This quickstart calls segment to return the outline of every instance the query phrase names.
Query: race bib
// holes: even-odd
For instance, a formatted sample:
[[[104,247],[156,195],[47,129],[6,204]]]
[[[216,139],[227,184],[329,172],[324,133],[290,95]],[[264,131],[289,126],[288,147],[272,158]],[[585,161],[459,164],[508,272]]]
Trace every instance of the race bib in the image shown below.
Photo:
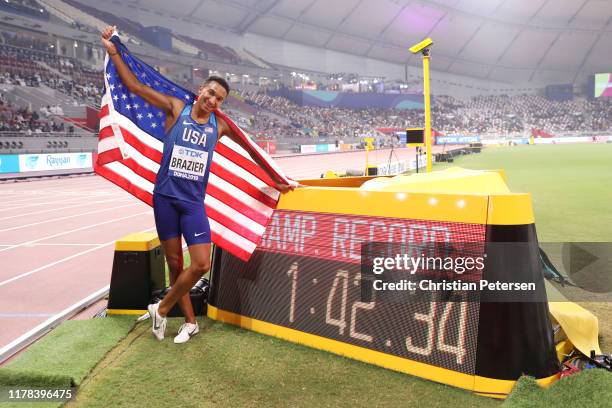
[[[189,148],[181,146],[174,145],[169,166],[169,176],[177,177],[194,181],[202,181],[205,173],[208,157],[208,152]]]

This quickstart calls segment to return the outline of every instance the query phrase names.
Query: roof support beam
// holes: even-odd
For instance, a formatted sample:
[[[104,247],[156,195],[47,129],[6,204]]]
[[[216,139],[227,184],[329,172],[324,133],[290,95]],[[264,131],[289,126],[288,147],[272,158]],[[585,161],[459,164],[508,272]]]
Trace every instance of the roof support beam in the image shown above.
[[[366,51],[363,55],[367,57],[375,46],[381,41],[384,35],[392,25],[408,6],[412,4],[415,1],[409,1],[402,7],[400,9],[386,25],[374,40],[374,41]]]
[[[292,20],[292,24],[289,27],[283,34],[281,37],[284,41],[286,37],[291,30],[303,15],[307,13],[313,6],[316,2],[318,0],[313,0],[294,18],[289,20]]]
[[[204,4],[205,0],[201,0],[189,13],[184,16],[185,17],[189,17],[193,16],[198,9]]]
[[[472,34],[469,38],[459,50],[455,55],[455,57],[451,63],[450,63],[446,69],[446,72],[449,72],[450,68],[454,65],[458,58],[468,45],[476,36],[481,29],[483,28],[487,21],[483,21],[479,26]]]
[[[354,12],[363,2],[363,0],[359,0],[358,4],[353,7],[351,11],[344,16],[339,23],[337,27],[339,27],[343,25],[346,21]],[[323,46],[323,48],[326,48],[333,38],[338,32],[337,30],[334,30],[326,41]]]
[[[564,31],[559,31],[545,52],[539,60],[535,68],[529,78],[530,83],[531,82],[539,70],[542,64],[553,47],[554,45],[559,39],[561,35]],[[582,4],[566,24],[570,24],[577,15],[580,10],[585,5]],[[549,1],[547,0],[546,4]]]
[[[510,49],[515,42],[529,25],[535,17],[542,9],[548,2],[550,0],[546,0],[548,1],[543,2],[536,12],[532,14],[530,18],[522,25],[517,33],[511,41],[505,48],[501,54],[496,61],[496,64],[491,66],[486,76],[486,79],[489,79],[495,69],[495,65],[500,63],[503,58]],[[585,3],[590,0],[584,0]],[[580,8],[581,8],[585,5],[583,4]]]
[[[578,79],[580,74],[593,51],[596,45],[601,39],[601,38],[606,31],[605,28],[612,25],[612,17],[610,17],[605,25],[601,29],[601,30],[593,43],[590,47],[582,62],[577,70],[572,82],[572,83],[576,83]]]
[[[243,35],[255,22],[261,18],[261,16],[267,13],[275,7],[282,0],[273,1],[266,7],[261,10],[251,14],[246,15],[245,17],[239,24],[236,28],[237,34]]]

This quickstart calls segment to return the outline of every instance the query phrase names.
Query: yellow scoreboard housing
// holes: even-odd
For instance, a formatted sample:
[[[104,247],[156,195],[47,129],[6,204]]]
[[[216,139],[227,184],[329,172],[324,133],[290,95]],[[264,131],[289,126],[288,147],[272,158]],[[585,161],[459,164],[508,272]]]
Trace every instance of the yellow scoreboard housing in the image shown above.
[[[558,378],[559,369],[538,253],[538,247],[530,195],[510,192],[501,172],[449,169],[445,171],[388,178],[363,177],[307,180],[300,181],[306,186],[284,194],[251,261],[245,263],[218,248],[214,252],[208,310],[210,318],[301,344],[493,397],[506,398],[520,375],[531,375],[545,386]],[[473,298],[460,290],[442,291],[413,301],[364,292],[364,266],[361,250],[371,242],[398,244],[408,250],[416,246],[421,250],[431,243],[444,243],[454,260],[462,243],[469,243],[484,260],[484,267],[474,277],[492,282],[515,280],[533,283],[537,289],[515,300],[497,301],[492,298]],[[503,243],[520,244],[508,251],[498,249]]]

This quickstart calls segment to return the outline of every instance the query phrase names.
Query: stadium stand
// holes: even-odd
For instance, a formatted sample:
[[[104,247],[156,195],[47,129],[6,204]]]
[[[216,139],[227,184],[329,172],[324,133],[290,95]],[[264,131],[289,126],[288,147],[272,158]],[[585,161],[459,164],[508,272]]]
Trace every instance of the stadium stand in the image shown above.
[[[44,20],[49,20],[49,14],[47,10],[40,5],[37,1],[33,0],[5,0],[0,3],[0,9],[10,12],[23,15],[34,18]]]

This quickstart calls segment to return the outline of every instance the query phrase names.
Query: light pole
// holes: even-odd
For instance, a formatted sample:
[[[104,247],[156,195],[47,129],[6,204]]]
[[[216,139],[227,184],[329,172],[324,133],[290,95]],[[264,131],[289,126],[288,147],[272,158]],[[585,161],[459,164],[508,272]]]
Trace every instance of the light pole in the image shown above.
[[[416,44],[409,49],[413,54],[421,53],[423,62],[424,94],[424,100],[425,122],[424,128],[425,132],[426,160],[426,171],[431,173],[432,167],[431,142],[431,119],[430,96],[430,85],[429,70],[430,50],[433,43],[432,38],[426,38],[426,39],[417,44]]]

